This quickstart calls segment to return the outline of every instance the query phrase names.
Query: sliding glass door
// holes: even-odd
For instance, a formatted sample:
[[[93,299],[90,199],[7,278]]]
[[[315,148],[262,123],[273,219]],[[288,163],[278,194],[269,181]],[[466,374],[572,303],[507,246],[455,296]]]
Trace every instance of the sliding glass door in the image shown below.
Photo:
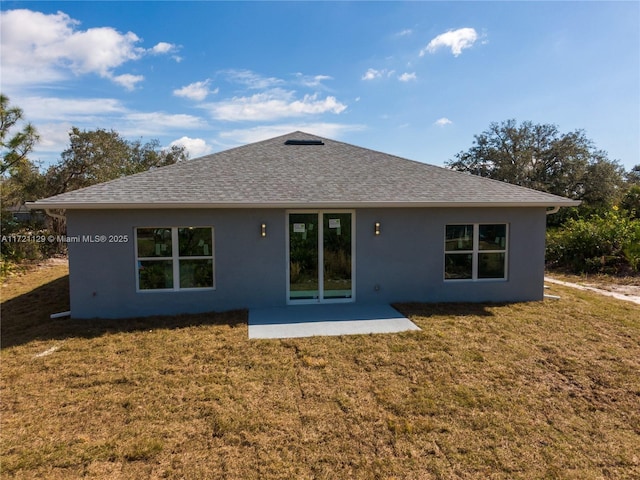
[[[320,212],[303,212],[289,213],[288,226],[288,254],[289,271],[288,298],[289,302],[311,303],[353,301],[353,276],[354,254],[353,229],[353,213],[341,211],[322,211]]]

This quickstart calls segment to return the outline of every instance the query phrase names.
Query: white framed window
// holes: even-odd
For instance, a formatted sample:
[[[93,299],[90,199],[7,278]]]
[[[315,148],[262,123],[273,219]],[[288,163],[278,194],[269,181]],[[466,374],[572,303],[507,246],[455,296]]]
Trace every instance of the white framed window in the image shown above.
[[[444,279],[453,281],[462,280],[505,280],[507,276],[508,242],[508,224],[495,224],[473,223],[471,224],[450,224],[445,227]]]
[[[135,229],[136,249],[136,283],[137,291],[170,291],[204,289],[214,289],[214,236],[213,227],[140,227]]]

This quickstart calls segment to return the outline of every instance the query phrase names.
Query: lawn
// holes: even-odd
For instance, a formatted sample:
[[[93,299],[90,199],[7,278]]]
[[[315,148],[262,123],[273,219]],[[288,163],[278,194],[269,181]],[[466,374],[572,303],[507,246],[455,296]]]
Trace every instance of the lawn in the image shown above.
[[[423,331],[394,334],[278,340],[247,340],[246,311],[176,317],[107,321],[48,320],[48,314],[68,310],[66,268],[54,265],[11,280],[2,289],[1,478],[226,479],[579,479],[640,478],[640,306],[553,285],[551,292],[562,299],[510,305],[398,305]]]

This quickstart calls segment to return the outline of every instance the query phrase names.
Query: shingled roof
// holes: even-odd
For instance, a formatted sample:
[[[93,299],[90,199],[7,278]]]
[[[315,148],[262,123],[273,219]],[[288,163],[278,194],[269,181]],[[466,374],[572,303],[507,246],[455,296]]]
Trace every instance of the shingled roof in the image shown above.
[[[150,208],[293,207],[334,207],[471,206],[499,206],[550,207],[576,205],[575,201],[546,193],[418,162],[301,132],[293,133],[250,144],[51,197],[30,204],[30,208],[81,209],[112,208]]]

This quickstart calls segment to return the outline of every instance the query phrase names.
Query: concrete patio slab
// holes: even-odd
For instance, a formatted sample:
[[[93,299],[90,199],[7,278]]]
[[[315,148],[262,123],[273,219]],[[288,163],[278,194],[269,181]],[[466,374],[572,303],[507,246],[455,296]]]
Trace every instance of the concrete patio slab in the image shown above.
[[[393,333],[412,330],[421,330],[416,325],[389,305],[324,304],[322,305],[292,305],[284,307],[262,308],[250,309],[248,323],[249,339],[258,339],[291,338],[317,336],[328,336],[381,333]]]

